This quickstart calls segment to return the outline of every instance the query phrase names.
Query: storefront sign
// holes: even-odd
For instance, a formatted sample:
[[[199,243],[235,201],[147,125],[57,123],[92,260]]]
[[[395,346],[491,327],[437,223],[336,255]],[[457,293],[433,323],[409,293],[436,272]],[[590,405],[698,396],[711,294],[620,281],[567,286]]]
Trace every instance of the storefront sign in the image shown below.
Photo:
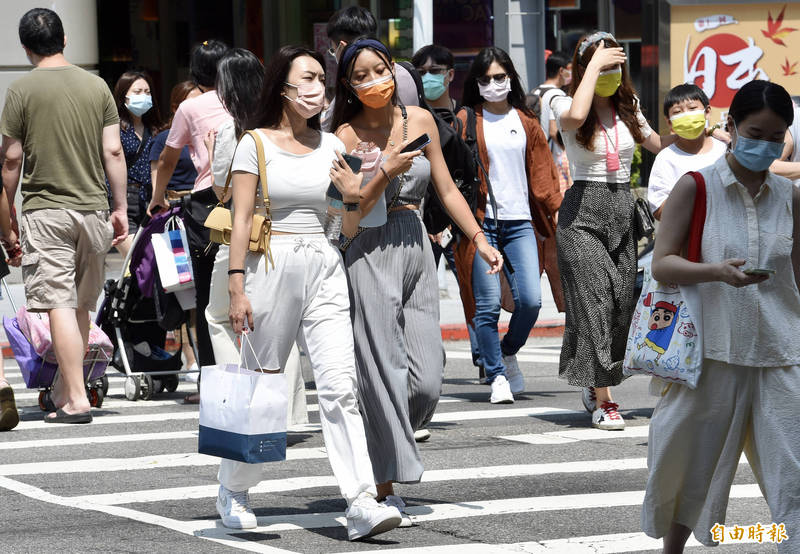
[[[686,82],[694,83],[701,87],[709,98],[712,108],[712,121],[723,120],[734,94],[745,84],[755,79],[765,79],[781,84],[793,95],[800,93],[800,3],[713,4],[671,7],[671,48],[670,52],[671,86]]]

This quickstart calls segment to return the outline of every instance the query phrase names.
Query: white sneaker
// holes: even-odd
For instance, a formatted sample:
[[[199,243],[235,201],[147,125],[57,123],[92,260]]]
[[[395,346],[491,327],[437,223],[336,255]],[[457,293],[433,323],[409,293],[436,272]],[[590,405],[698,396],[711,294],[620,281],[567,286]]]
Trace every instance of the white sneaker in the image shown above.
[[[219,491],[216,503],[216,507],[224,526],[233,529],[251,529],[257,527],[257,522],[256,517],[249,505],[249,495],[248,491],[235,492],[231,491],[220,485]]]
[[[507,380],[505,376],[499,375],[492,381],[491,386],[490,403],[495,404],[509,404],[514,402],[514,398]]]
[[[505,374],[509,384],[511,392],[515,394],[523,392],[525,389],[524,377],[519,367],[517,360],[516,355],[503,355],[502,358],[503,365],[505,366]]]
[[[415,442],[424,442],[430,439],[431,435],[430,431],[426,429],[420,429],[414,432],[414,436]]]
[[[597,409],[592,413],[592,423],[595,428],[606,430],[622,430],[626,427],[624,420],[618,411],[618,404],[606,401]]]
[[[593,414],[597,407],[596,396],[594,387],[583,387],[582,392],[582,398],[583,404],[588,413]]]
[[[400,496],[393,495],[389,495],[379,504],[396,508],[400,512],[402,520],[398,527],[404,528],[407,527],[411,527],[413,524],[409,514],[405,510],[406,505]]]
[[[352,541],[373,536],[398,527],[402,521],[402,516],[396,507],[378,503],[375,498],[367,493],[363,493],[352,502],[346,513],[348,538]]]

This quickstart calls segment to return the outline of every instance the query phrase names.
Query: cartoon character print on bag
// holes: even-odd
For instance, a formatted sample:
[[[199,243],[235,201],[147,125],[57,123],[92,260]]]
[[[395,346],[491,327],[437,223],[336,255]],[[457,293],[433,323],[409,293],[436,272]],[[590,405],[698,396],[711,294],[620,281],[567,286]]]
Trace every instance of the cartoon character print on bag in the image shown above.
[[[654,303],[653,294],[649,293],[643,304],[647,307],[653,306],[648,323],[649,331],[642,342],[636,346],[640,349],[646,346],[657,353],[655,360],[656,364],[668,349],[674,333],[678,319],[677,315],[682,303],[674,304],[665,300],[661,300]]]

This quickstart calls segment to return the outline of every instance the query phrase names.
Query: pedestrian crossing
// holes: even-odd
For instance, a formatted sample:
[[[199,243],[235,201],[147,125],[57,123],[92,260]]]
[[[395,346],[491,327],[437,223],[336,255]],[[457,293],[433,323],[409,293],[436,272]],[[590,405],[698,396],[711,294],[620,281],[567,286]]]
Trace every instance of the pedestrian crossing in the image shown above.
[[[112,375],[108,398],[90,426],[45,425],[33,391],[25,391],[18,369],[7,359],[6,372],[15,389],[23,420],[15,431],[0,435],[0,497],[12,492],[34,507],[46,504],[74,510],[74,526],[81,526],[81,513],[105,516],[109,536],[130,521],[200,542],[197,551],[246,551],[279,554],[329,552],[388,552],[412,554],[642,552],[660,550],[661,542],[641,534],[638,517],[646,478],[646,445],[650,405],[632,410],[625,431],[611,432],[591,429],[577,393],[555,378],[559,344],[552,341],[524,348],[517,358],[530,386],[511,406],[493,406],[487,403],[488,387],[477,384],[472,366],[466,344],[448,345],[448,365],[442,400],[429,427],[433,438],[419,447],[426,470],[419,485],[397,485],[397,492],[404,497],[415,524],[360,543],[346,542],[344,509],[319,430],[316,394],[308,389],[309,423],[291,432],[286,462],[266,465],[263,481],[250,492],[259,527],[246,531],[224,529],[215,513],[217,459],[196,452],[198,407],[180,404],[183,395],[196,389],[194,384],[182,382],[177,392],[157,395],[153,401],[125,401],[118,376]],[[732,522],[747,524],[768,520],[769,514],[748,465],[743,459],[731,495],[729,515]],[[752,542],[716,551],[766,552],[770,549]],[[89,550],[110,551],[116,548],[100,536]],[[631,386],[646,392],[645,380],[631,379]],[[701,551],[705,548],[691,538],[688,551]],[[607,521],[594,521],[600,512]],[[169,551],[168,544],[154,550]]]

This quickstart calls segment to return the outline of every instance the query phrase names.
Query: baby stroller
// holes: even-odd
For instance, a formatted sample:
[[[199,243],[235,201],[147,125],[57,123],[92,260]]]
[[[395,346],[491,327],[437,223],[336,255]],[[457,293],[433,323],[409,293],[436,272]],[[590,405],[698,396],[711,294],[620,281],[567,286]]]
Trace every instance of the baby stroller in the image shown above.
[[[144,220],[134,237],[132,246],[123,263],[119,279],[105,282],[103,302],[97,316],[97,324],[111,337],[114,347],[111,365],[126,376],[123,393],[128,400],[149,400],[156,394],[164,391],[173,392],[179,387],[179,374],[192,372],[188,370],[182,371],[182,338],[178,351],[171,353],[164,351],[167,331],[179,330],[182,324],[188,322],[188,310],[194,307],[194,289],[166,293],[162,287],[151,243],[153,236],[171,228],[182,228],[182,203],[178,202],[165,211]],[[191,333],[187,333],[190,346],[197,352]]]

